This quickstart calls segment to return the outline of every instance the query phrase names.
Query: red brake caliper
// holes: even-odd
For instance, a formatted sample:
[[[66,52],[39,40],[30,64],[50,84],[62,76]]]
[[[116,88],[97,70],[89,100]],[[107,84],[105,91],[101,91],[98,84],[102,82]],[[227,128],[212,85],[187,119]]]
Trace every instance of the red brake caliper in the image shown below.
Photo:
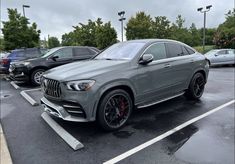
[[[125,107],[124,99],[122,98],[120,102],[120,116],[122,117],[124,115]]]

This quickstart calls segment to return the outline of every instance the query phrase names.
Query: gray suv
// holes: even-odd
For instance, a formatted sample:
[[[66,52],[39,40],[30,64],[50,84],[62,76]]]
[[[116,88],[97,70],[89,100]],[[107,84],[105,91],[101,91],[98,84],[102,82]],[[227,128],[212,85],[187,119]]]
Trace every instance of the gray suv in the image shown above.
[[[150,39],[146,40],[136,40],[119,43],[113,45],[96,56],[91,60],[76,62],[55,68],[48,71],[43,75],[41,86],[45,96],[40,100],[45,111],[55,116],[68,121],[84,122],[97,120],[101,127],[107,130],[115,130],[123,126],[127,121],[132,111],[135,107],[142,108],[168,100],[184,94],[188,99],[198,99],[202,96],[207,79],[209,70],[209,64],[205,57],[187,45],[173,40]]]

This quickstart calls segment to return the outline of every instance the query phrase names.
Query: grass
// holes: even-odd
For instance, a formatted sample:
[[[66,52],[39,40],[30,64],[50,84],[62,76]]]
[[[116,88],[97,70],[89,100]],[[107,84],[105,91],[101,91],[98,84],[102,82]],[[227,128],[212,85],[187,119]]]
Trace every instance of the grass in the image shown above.
[[[213,45],[206,45],[205,48],[205,53],[215,48],[215,46]],[[198,52],[203,53],[203,46],[197,46],[192,48],[195,48]]]

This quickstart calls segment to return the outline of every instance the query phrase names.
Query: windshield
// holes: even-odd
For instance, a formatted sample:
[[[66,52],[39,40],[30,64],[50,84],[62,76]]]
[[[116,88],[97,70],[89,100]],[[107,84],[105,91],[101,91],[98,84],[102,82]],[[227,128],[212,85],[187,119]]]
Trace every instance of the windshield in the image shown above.
[[[53,48],[49,50],[44,54],[40,57],[43,58],[44,58],[49,56],[59,49],[61,48],[59,47],[55,48]]]
[[[130,60],[134,58],[134,57],[137,53],[145,44],[146,43],[140,42],[126,42],[122,43],[118,43],[113,45],[99,54],[99,55],[95,57],[95,59],[99,59],[116,60]]]

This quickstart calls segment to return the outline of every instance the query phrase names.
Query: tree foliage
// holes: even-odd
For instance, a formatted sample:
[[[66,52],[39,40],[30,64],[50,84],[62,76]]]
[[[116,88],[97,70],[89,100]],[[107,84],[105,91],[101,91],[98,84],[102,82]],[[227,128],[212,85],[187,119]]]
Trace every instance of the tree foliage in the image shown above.
[[[17,9],[8,9],[8,16],[9,20],[4,22],[3,23],[3,27],[2,31],[4,36],[4,45],[6,50],[10,50],[23,47],[28,48],[35,47],[39,46],[40,36],[40,30],[37,30],[37,26],[36,23],[32,23],[32,25],[31,26],[28,20],[28,19],[20,15],[17,11]]]
[[[57,47],[60,46],[60,43],[57,37],[49,37],[48,42],[48,47],[51,48]]]
[[[214,37],[214,41],[215,45],[219,48],[235,48],[235,9],[232,10],[234,11],[229,11],[226,15],[226,19],[224,23],[220,24],[219,27],[218,27]]]
[[[103,49],[117,42],[117,34],[114,28],[112,27],[110,22],[104,23],[102,22],[101,18],[99,18],[95,21],[93,21],[89,19],[87,24],[80,23],[76,26],[72,26],[74,27],[74,31],[62,35],[62,45],[68,46],[69,45],[75,45],[88,46],[92,46],[96,47],[100,49]]]

